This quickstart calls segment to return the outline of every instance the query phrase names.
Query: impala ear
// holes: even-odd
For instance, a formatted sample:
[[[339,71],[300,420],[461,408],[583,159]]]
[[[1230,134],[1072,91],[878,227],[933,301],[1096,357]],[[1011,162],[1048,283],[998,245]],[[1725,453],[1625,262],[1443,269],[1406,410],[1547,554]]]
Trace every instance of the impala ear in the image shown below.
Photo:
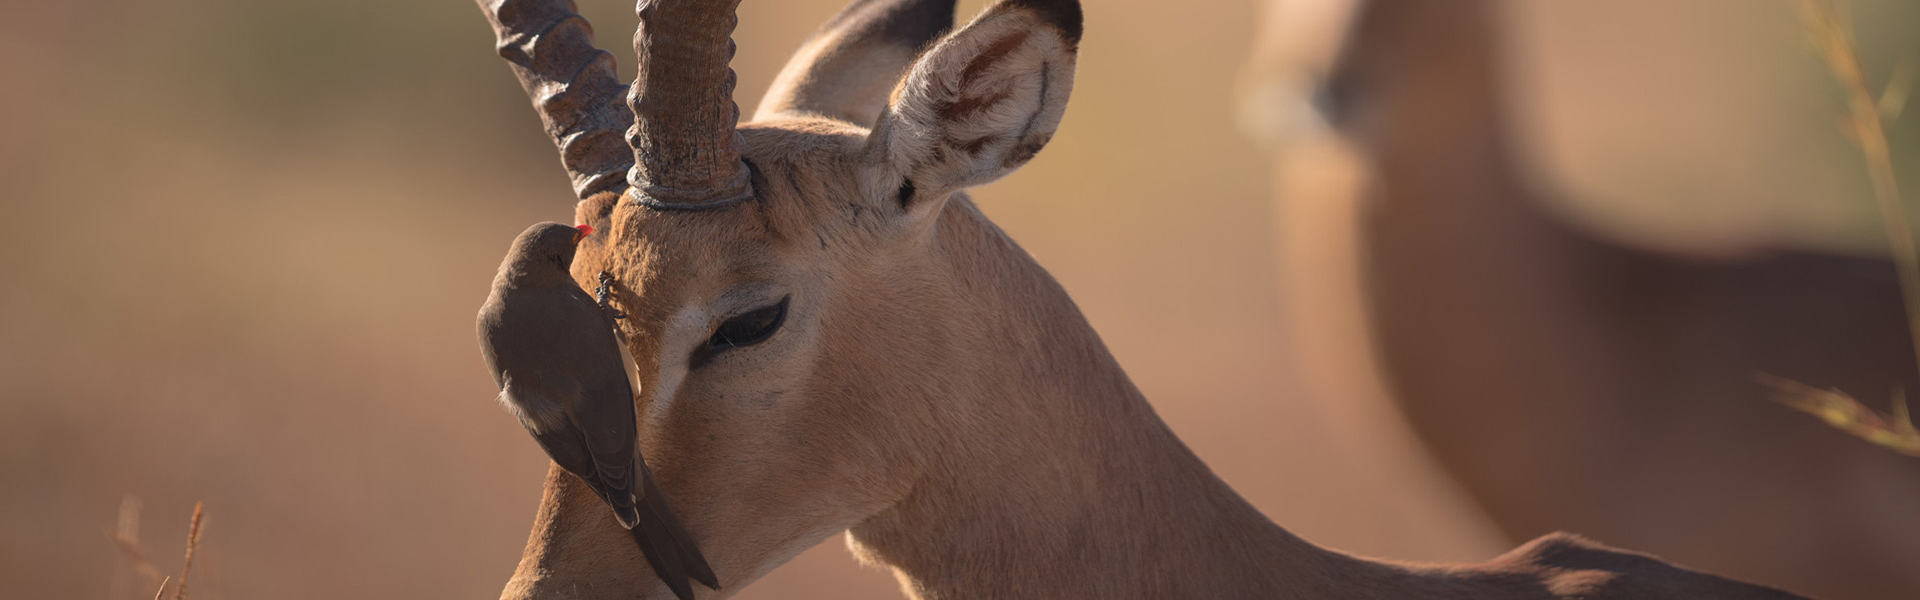
[[[864,127],[872,127],[888,103],[888,94],[922,50],[953,26],[955,0],[855,0],[805,42],[775,79],[755,113],[755,121],[790,116],[818,115],[842,120]]]
[[[868,140],[869,161],[898,187],[898,200],[908,206],[921,199],[941,199],[956,190],[997,180],[1027,162],[1049,141],[1059,125],[1071,92],[1081,27],[1081,10],[1075,0],[1002,0],[964,28],[942,40],[917,61],[900,84]]]

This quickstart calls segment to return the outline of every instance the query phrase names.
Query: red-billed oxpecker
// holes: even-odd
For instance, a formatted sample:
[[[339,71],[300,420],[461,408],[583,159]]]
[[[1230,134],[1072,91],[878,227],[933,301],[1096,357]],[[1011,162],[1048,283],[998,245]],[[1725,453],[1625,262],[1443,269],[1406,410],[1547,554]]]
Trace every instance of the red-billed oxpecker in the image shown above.
[[[501,391],[500,399],[556,464],[582,479],[611,508],[620,524],[629,529],[656,574],[683,600],[692,600],[689,577],[717,590],[717,580],[701,553],[673,514],[638,451],[634,394],[623,363],[612,315],[576,283],[569,272],[579,243],[593,228],[548,222],[531,226],[514,241],[493,282],[491,293],[478,315],[478,332],[483,355]]]

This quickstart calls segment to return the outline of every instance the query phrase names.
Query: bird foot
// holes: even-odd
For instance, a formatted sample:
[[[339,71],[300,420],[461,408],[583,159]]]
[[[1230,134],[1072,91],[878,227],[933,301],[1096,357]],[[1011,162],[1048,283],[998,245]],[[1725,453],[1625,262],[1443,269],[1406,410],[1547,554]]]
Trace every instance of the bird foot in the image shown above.
[[[607,311],[610,317],[615,320],[622,319],[627,315],[611,306],[611,292],[614,281],[614,277],[606,271],[601,271],[598,275],[598,284],[595,291],[595,301],[603,310]]]

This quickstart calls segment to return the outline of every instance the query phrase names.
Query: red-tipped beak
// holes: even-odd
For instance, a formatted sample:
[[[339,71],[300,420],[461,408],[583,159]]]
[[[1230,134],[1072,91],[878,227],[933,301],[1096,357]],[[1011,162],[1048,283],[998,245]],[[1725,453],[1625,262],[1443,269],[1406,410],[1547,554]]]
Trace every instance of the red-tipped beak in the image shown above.
[[[581,224],[574,227],[579,232],[575,239],[576,243],[588,236],[593,232],[593,226],[586,224]]]

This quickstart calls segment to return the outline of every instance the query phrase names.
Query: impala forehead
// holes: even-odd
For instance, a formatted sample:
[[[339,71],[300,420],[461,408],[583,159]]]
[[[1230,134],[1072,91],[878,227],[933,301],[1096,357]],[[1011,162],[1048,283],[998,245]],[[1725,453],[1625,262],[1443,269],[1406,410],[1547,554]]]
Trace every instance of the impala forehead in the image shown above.
[[[633,318],[628,324],[665,348],[684,348],[704,340],[722,319],[778,301],[785,295],[803,295],[826,265],[842,258],[861,236],[849,229],[847,205],[857,203],[852,164],[861,147],[862,130],[831,121],[799,120],[742,127],[747,160],[752,164],[754,198],[737,204],[705,210],[660,210],[622,198],[612,210],[611,271],[632,293],[623,297]]]
[[[778,299],[793,278],[794,266],[807,262],[803,249],[796,248],[772,226],[763,203],[757,200],[712,211],[662,211],[630,204],[616,212],[622,231],[612,248],[611,271],[631,293],[623,295],[626,311],[634,316],[633,324],[650,335],[664,337],[676,331],[707,329],[718,320]]]
[[[754,292],[768,288],[782,276],[781,259],[771,246],[762,240],[745,239],[721,240],[709,238],[713,242],[733,241],[723,249],[701,249],[690,245],[640,249],[636,258],[623,269],[637,316],[644,322],[655,323],[663,327],[705,321],[728,312],[749,301]]]

